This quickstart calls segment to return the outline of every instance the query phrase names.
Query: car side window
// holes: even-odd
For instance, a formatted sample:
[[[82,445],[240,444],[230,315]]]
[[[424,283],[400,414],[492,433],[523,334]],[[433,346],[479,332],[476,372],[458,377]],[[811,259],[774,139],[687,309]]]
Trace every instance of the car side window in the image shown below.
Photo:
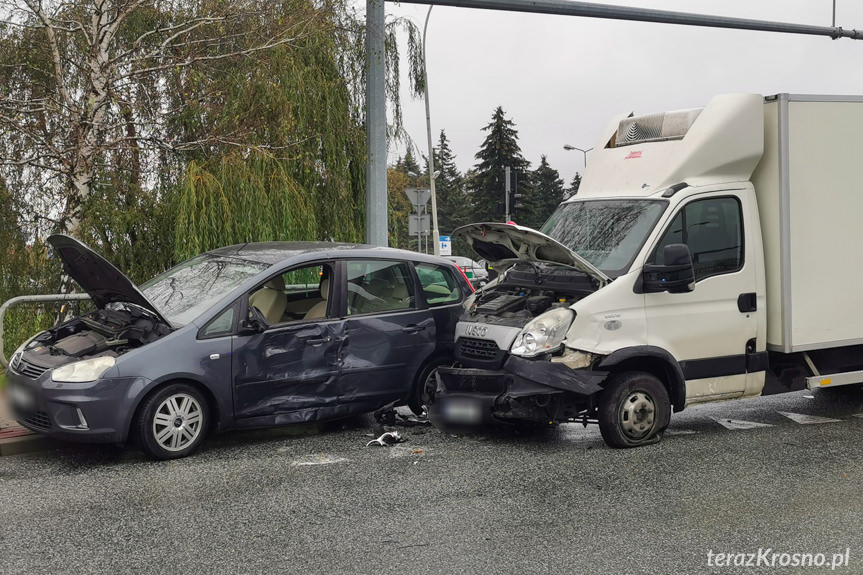
[[[743,268],[743,239],[741,209],[739,201],[733,197],[722,197],[694,201],[687,204],[680,210],[663,236],[647,263],[664,264],[663,250],[666,245],[682,243],[689,247],[694,265],[696,281],[710,276],[733,272]]]
[[[348,287],[348,306],[350,314],[357,314],[416,309],[414,283],[407,263],[401,262],[370,260],[353,260],[346,263]]]
[[[291,269],[272,277],[250,294],[249,304],[259,310],[270,326],[288,322],[326,318],[330,312],[328,304],[333,287],[329,284],[333,275],[331,262],[318,262]]]
[[[433,307],[455,303],[461,300],[460,287],[452,270],[444,266],[422,263],[418,263],[416,268],[422,290],[428,305]]]
[[[235,305],[224,311],[218,316],[209,322],[205,327],[201,335],[205,338],[215,337],[231,333],[233,328],[234,310]]]

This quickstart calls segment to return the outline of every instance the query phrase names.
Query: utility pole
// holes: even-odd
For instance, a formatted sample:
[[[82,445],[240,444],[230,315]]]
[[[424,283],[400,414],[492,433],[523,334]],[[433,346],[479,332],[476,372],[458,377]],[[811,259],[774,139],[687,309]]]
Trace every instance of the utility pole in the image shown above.
[[[366,172],[366,243],[379,246],[388,246],[387,205],[386,141],[385,70],[385,19],[384,0],[366,0],[366,78],[366,129],[367,149]]]
[[[510,203],[511,181],[510,179],[511,169],[508,165],[505,168],[505,222],[509,222],[511,220],[510,213]]]
[[[430,183],[432,226],[433,252],[436,256],[440,256],[440,241],[435,184],[435,172],[434,168],[432,135],[430,117],[429,89],[427,65],[426,52],[426,32],[431,11],[434,6],[429,7],[424,26],[422,42],[423,58],[424,82],[424,95],[427,127],[428,147],[428,171]]]

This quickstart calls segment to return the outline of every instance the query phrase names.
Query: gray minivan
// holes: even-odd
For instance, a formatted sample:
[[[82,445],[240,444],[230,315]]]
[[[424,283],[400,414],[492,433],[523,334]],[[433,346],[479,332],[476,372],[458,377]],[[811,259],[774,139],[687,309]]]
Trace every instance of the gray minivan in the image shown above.
[[[466,298],[474,291],[458,268],[444,259],[396,249],[326,242],[278,242],[236,245],[209,251],[182,263],[138,287],[110,263],[72,237],[57,235],[48,238],[66,271],[91,297],[96,309],[35,335],[13,354],[7,374],[9,401],[18,421],[28,429],[65,440],[120,443],[132,438],[146,454],[158,459],[176,459],[194,453],[209,432],[328,420],[376,410],[393,402],[406,404],[419,413],[435,389],[434,369],[452,362],[454,329]]]

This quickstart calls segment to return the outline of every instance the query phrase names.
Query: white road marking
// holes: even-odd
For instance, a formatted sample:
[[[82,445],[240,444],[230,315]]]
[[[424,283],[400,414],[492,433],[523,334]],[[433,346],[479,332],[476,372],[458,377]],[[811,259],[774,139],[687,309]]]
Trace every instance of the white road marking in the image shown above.
[[[797,423],[806,425],[811,424],[817,424],[835,422],[839,422],[843,420],[838,419],[809,415],[778,411],[778,413],[788,418]]]
[[[749,421],[739,420],[735,420],[724,418],[714,418],[715,421],[727,429],[732,430],[744,430],[748,429],[772,427],[774,425]]]
[[[698,433],[694,430],[684,429],[668,429],[662,433],[665,435],[691,435]]]
[[[300,466],[323,465],[333,464],[346,462],[350,461],[347,458],[325,454],[313,454],[302,458],[296,459],[291,462],[291,466]]]
[[[863,413],[859,413],[857,414],[853,414],[853,417],[862,418],[863,418]]]

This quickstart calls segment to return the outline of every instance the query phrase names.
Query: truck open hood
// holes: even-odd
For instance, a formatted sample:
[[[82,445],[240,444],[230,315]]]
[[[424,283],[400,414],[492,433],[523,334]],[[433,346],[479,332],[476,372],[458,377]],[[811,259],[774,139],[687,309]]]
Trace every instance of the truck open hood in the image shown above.
[[[47,240],[54,249],[55,254],[60,258],[65,272],[81,286],[99,309],[104,308],[108,303],[117,302],[134,304],[154,314],[158,320],[168,326],[172,326],[131,280],[105,259],[74,238],[60,234],[50,236]]]
[[[502,272],[520,261],[546,262],[563,265],[585,273],[594,278],[602,285],[610,281],[609,277],[589,262],[562,244],[534,229],[511,224],[497,223],[475,223],[457,228],[452,235],[466,240],[477,254],[491,264],[497,271]]]

